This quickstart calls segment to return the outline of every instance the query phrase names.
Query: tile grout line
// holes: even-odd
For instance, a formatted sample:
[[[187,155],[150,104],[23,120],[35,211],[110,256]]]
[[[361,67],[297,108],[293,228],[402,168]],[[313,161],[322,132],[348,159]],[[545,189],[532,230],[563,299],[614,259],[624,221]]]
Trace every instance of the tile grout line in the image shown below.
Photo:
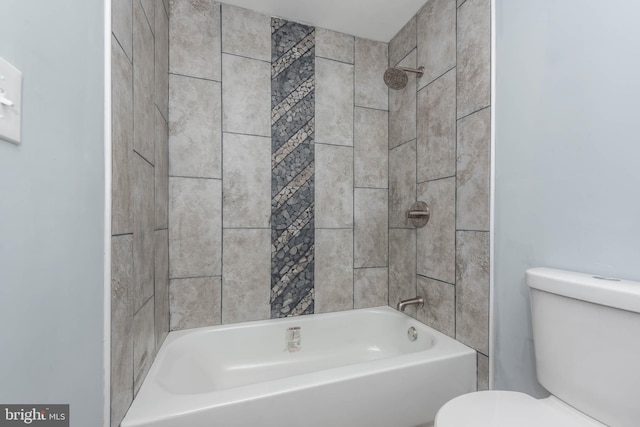
[[[391,284],[391,263],[392,258],[391,247],[391,218],[390,220],[391,210],[390,206],[391,198],[391,160],[390,136],[391,106],[389,93],[389,89],[387,86],[387,103],[388,107],[387,122],[387,145],[386,149],[387,161],[387,184],[388,188],[387,205],[387,253],[388,260],[387,261],[388,265],[387,272],[387,305],[390,306]],[[391,43],[389,43],[387,50],[387,68],[390,68],[391,48]]]
[[[486,105],[484,106],[479,108],[467,114],[456,119],[456,121],[459,121],[469,117],[484,110],[491,108],[491,105]]]
[[[356,308],[355,287],[356,279],[355,275],[356,253],[356,192],[355,181],[356,167],[355,163],[356,151],[356,95],[357,91],[356,68],[356,47],[357,41],[354,36],[353,51],[353,59],[352,76],[353,88],[352,99],[353,103],[352,112],[352,143],[353,147],[352,154],[352,233],[352,261],[351,265],[352,271],[352,309]]]
[[[202,80],[203,81],[212,82],[220,84],[222,83],[222,78],[219,80],[203,77],[184,74],[177,72],[173,72],[169,71],[169,76],[173,76],[185,78],[190,79]]]
[[[219,312],[219,324],[223,324],[224,302],[224,229],[224,170],[224,147],[225,143],[224,132],[224,111],[222,83],[222,59],[223,45],[222,41],[223,37],[222,31],[223,25],[223,11],[221,5],[216,5],[219,9],[219,32],[220,54],[220,94],[219,98],[220,104],[220,158],[221,172],[220,185],[221,191],[220,195],[221,199],[220,224],[221,231],[220,254],[220,279]]]
[[[458,64],[458,10],[456,7],[456,24],[455,31],[456,61],[455,98],[455,159],[456,159],[454,167],[455,173],[454,205],[454,296],[453,317],[454,321],[453,328],[453,335],[457,340],[458,320],[458,312],[457,308],[458,304],[458,293],[459,289],[457,285],[458,269],[458,245],[457,232],[455,228],[457,228],[458,212],[458,155],[458,88],[459,82],[458,73],[459,69],[457,68]],[[477,374],[476,376],[476,390],[477,388]],[[477,373],[477,362],[476,364],[476,375]]]

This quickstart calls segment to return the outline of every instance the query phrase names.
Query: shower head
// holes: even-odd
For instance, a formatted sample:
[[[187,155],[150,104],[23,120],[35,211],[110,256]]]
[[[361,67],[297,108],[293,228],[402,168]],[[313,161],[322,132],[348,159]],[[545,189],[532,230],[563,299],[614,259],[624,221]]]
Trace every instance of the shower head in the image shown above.
[[[424,67],[420,67],[416,69],[400,67],[394,67],[386,70],[384,74],[384,82],[390,89],[399,90],[403,89],[407,85],[408,81],[408,77],[407,72],[409,72],[417,74],[417,77],[421,77],[424,72]]]

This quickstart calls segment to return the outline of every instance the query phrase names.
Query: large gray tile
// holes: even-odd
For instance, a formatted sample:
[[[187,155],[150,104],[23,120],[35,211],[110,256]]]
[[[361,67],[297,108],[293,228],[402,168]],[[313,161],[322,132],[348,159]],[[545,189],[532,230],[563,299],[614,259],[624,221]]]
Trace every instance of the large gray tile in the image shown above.
[[[354,37],[349,35],[322,28],[316,28],[315,35],[315,50],[316,56],[352,64],[354,63]]]
[[[392,39],[389,44],[389,66],[394,67],[415,48],[417,43],[416,36],[416,17],[414,16],[404,26]]]
[[[363,268],[354,270],[354,308],[363,308],[383,306],[388,304],[388,268]]]
[[[154,54],[154,38],[139,1],[134,1],[133,54],[134,98],[134,149],[148,161],[154,165],[154,152],[155,148],[154,139],[155,111]]]
[[[155,101],[158,108],[166,121],[168,121],[169,87],[169,20],[163,5],[159,3],[156,5],[155,22]]]
[[[350,228],[353,224],[353,148],[319,144],[315,144],[315,226],[319,228]]]
[[[221,47],[220,24],[220,5],[213,0],[170,0],[169,36],[170,56],[170,72],[172,73],[221,81]]]
[[[360,38],[356,38],[355,43],[355,105],[364,107],[388,110],[388,89],[384,82],[383,76],[387,68],[388,60],[388,44]]]
[[[171,225],[169,229],[170,247],[170,278],[217,276],[221,275],[221,184],[220,180],[208,179],[178,178],[170,178],[170,185],[169,220]]]
[[[133,274],[132,256],[133,252],[133,244],[132,235],[112,236],[111,255],[111,427],[117,427],[128,409],[133,399],[133,315],[131,291]]]
[[[169,253],[168,230],[159,230],[155,232],[155,289],[154,293],[155,311],[155,334],[156,350],[160,347],[167,335],[169,330]]]
[[[418,162],[417,177],[419,182],[447,177],[455,175],[456,169],[456,91],[455,70],[451,70],[433,82],[427,87],[418,93],[418,103],[417,154]]]
[[[115,37],[130,60],[132,58],[133,44],[133,0],[112,0],[112,16],[111,20],[112,24],[112,32]]]
[[[455,194],[456,188],[455,177],[418,184],[417,191],[418,200],[423,201],[430,207],[430,219],[426,226],[417,230],[417,272],[424,276],[449,283],[455,283]]]
[[[224,133],[223,196],[223,227],[244,227],[269,228],[271,212],[271,138]]]
[[[223,131],[229,132],[265,136],[271,136],[271,63],[225,54],[222,59],[223,67],[223,82],[222,87],[223,109]]]
[[[354,66],[321,58],[316,58],[315,71],[316,86],[315,91],[315,141],[320,143],[353,146],[354,73]]]
[[[371,267],[383,267],[388,265],[388,189],[377,189],[355,188],[354,193],[354,215],[354,268]]]
[[[425,66],[425,73],[418,81],[419,88],[423,87],[448,70],[456,66],[456,5],[455,0],[430,0],[417,15],[418,66]]]
[[[314,283],[315,290],[314,313],[320,313],[353,309],[353,231],[349,229],[315,229],[315,262]]]
[[[270,319],[271,257],[271,229],[225,229],[223,233],[223,243],[224,247],[223,260],[222,295],[222,323],[226,324],[254,320]]]
[[[490,219],[490,144],[491,124],[490,109],[487,108],[464,118],[458,121],[457,176],[457,229],[468,230],[479,230],[488,231]]]
[[[133,219],[131,203],[132,198],[131,189],[132,185],[131,170],[131,156],[133,148],[133,77],[132,66],[125,54],[118,44],[112,38],[112,217],[112,234],[124,234],[133,232]]]
[[[208,326],[213,326],[221,324],[221,279],[218,275],[217,277],[204,277],[180,279],[170,279],[170,330],[180,330]]]
[[[477,390],[480,391],[489,390],[489,358],[483,354],[477,353]]]
[[[136,311],[153,295],[154,287],[154,230],[155,208],[154,195],[155,191],[154,184],[154,168],[138,155],[134,154],[132,163],[134,179],[133,198],[134,238],[133,244],[134,266],[134,286],[133,291],[134,311]]]
[[[458,9],[457,30],[458,45],[457,88],[457,106],[458,118],[463,117],[490,104],[491,34],[490,0],[468,0]]]
[[[390,150],[389,155],[389,221],[390,227],[412,228],[407,218],[407,212],[416,200],[416,143],[413,141]]]
[[[168,128],[164,119],[158,110],[156,110],[155,130],[156,134],[155,141],[155,159],[156,161],[154,169],[155,179],[155,229],[164,229],[168,228],[168,181],[169,165]]]
[[[271,61],[271,17],[246,9],[224,4],[222,4],[222,52],[267,61]]]
[[[388,112],[379,110],[355,107],[354,150],[354,185],[357,187],[388,188]]]
[[[489,340],[489,232],[457,231],[456,276],[456,339],[484,354],[488,354]]]
[[[133,317],[133,340],[134,396],[138,392],[148,372],[155,357],[154,310],[154,298],[150,298],[144,305]]]
[[[431,327],[447,335],[455,338],[455,285],[434,280],[418,275],[417,278],[417,294],[421,296],[425,299],[425,303],[423,307],[418,309],[417,319]]]
[[[389,229],[389,305],[395,308],[400,300],[415,297],[417,292],[416,283],[416,233],[415,229]],[[415,316],[417,311],[414,305],[406,309],[406,313]]]
[[[172,75],[170,79],[169,147],[169,175],[176,176],[215,178],[221,178],[221,88],[220,83],[182,76]]]
[[[416,75],[413,73],[408,73],[408,82],[405,88],[400,90],[389,90],[389,147],[392,148],[416,138]],[[414,50],[399,64],[404,67],[416,68],[416,52]]]

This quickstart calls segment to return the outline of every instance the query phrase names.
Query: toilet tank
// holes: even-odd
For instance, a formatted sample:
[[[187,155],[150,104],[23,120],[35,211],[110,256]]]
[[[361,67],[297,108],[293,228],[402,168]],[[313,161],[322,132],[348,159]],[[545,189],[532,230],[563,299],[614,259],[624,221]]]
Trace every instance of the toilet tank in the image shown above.
[[[530,289],[533,332],[538,380],[549,392],[570,405],[604,424],[615,427],[640,427],[640,282],[633,282],[547,268],[535,268],[526,271],[526,281]]]

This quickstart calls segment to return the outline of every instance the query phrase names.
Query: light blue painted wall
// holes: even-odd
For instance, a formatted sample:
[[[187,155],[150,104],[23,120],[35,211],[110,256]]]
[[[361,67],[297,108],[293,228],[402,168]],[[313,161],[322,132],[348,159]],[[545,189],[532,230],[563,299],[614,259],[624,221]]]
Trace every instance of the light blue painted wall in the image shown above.
[[[104,95],[103,1],[78,0],[0,0],[0,55],[23,71],[23,143],[18,146],[0,140],[0,403],[71,403],[71,426],[98,426],[102,424],[104,375],[103,370],[103,338],[104,148],[103,127]]]
[[[497,0],[496,103],[495,282],[494,311],[496,322],[494,358],[495,388],[525,391],[540,396],[546,394],[535,379],[528,295],[524,282],[524,272],[528,267],[547,266],[640,280],[640,103],[640,26],[636,23],[640,12],[640,2],[618,0],[604,2],[597,0]]]

